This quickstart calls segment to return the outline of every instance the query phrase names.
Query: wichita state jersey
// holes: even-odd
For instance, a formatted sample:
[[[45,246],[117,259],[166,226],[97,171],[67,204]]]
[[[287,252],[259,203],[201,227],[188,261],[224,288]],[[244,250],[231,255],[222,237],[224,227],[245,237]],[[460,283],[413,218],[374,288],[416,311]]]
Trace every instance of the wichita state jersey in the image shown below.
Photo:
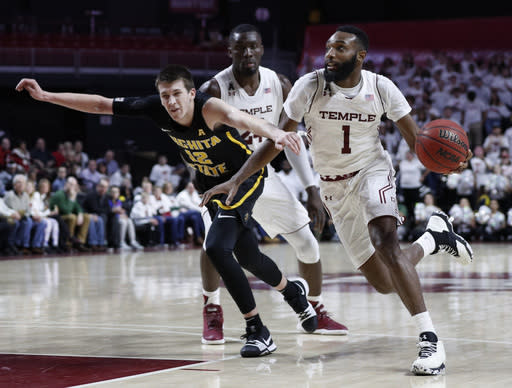
[[[385,113],[390,120],[397,121],[410,112],[411,108],[402,93],[388,78],[365,70],[361,71],[362,83],[360,91],[353,97],[347,97],[334,82],[326,82],[323,69],[306,74],[295,83],[284,105],[285,111],[289,118],[298,122],[304,118],[308,139],[311,144],[311,152],[315,169],[321,175],[342,175],[360,170],[376,159],[386,155],[379,138],[379,127],[381,116]]]
[[[228,104],[257,117],[268,121],[275,125],[278,124],[283,105],[283,99],[282,86],[277,74],[273,71],[259,65],[260,83],[258,88],[253,96],[248,95],[244,89],[239,85],[235,78],[232,69],[232,65],[219,73],[214,77],[218,83],[221,91],[221,99]],[[266,139],[249,132],[240,130],[240,135],[251,148],[253,150],[257,149],[259,145],[263,143]]]
[[[252,153],[240,136],[237,130],[231,127],[224,125],[214,130],[209,129],[202,115],[202,108],[210,96],[197,90],[195,98],[194,114],[193,121],[190,127],[183,126],[173,120],[161,104],[159,96],[116,98],[113,105],[113,114],[144,117],[152,120],[176,143],[185,162],[197,171],[196,178],[198,192],[203,192],[231,178],[241,167]]]

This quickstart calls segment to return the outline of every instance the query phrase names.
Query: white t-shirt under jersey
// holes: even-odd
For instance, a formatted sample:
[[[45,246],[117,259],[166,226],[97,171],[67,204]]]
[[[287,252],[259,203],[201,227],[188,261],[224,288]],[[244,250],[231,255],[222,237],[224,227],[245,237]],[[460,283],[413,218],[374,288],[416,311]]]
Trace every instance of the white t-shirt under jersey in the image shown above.
[[[402,93],[388,78],[365,70],[361,72],[362,84],[358,93],[352,98],[346,96],[341,88],[332,82],[326,83],[323,69],[306,74],[296,81],[283,107],[289,118],[299,122],[304,118],[309,141],[311,142],[311,153],[315,170],[321,175],[342,175],[360,170],[385,153],[379,138],[378,126],[384,113],[393,121],[398,121],[412,110]]]
[[[237,108],[250,114],[268,121],[275,125],[278,124],[283,105],[283,99],[282,86],[277,74],[273,71],[259,65],[260,84],[254,95],[250,96],[238,83],[235,78],[231,66],[220,72],[214,77],[218,82],[221,92],[221,99],[225,102]],[[253,151],[264,142],[264,138],[255,135],[247,131],[239,130],[242,137]]]

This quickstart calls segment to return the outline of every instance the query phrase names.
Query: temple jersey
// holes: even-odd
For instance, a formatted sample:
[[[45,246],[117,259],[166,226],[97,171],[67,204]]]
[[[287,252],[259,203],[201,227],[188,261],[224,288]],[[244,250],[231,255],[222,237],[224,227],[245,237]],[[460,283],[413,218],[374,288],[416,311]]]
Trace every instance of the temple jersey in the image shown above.
[[[375,252],[368,230],[368,222],[384,215],[396,218],[398,224],[402,223],[397,204],[394,171],[389,154],[383,149],[379,139],[378,126],[384,113],[393,121],[399,120],[410,112],[410,108],[405,98],[399,90],[389,79],[368,71],[362,71],[360,88],[356,95],[347,96],[342,89],[332,82],[326,82],[323,70],[317,70],[302,77],[295,83],[284,105],[285,111],[290,118],[299,122],[304,118],[308,138],[310,142],[314,167],[321,174],[320,194],[341,241],[355,268],[360,268]]]
[[[295,83],[284,105],[288,117],[298,122],[304,118],[308,139],[311,144],[311,153],[316,172],[324,176],[332,176],[348,174],[359,170],[378,158],[383,156],[385,152],[380,141],[378,129],[382,116],[385,112],[389,119],[396,121],[408,114],[411,108],[400,90],[387,78],[362,69],[362,88],[354,98],[346,97],[334,82],[326,82],[323,69],[306,74]]]
[[[250,96],[246,92],[237,82],[230,66],[217,74],[214,78],[218,82],[221,92],[221,98],[224,102],[250,114],[268,121],[275,125],[278,124],[283,105],[283,96],[281,83],[276,73],[269,69],[261,66],[259,67],[260,83],[258,88],[254,95]],[[247,131],[239,130],[241,136],[249,146],[253,150],[257,149],[266,139]]]
[[[267,176],[262,194],[255,203],[252,216],[260,224],[271,238],[279,234],[292,233],[302,228],[310,222],[308,214],[304,207],[294,195],[287,188],[269,163]],[[260,84],[254,95],[249,96],[236,80],[231,66],[216,74],[215,78],[220,88],[222,100],[231,105],[250,114],[268,121],[275,125],[278,124],[283,105],[283,95],[282,86],[278,76],[275,72],[259,65]],[[252,150],[256,150],[266,139],[248,132],[239,130],[240,135]]]

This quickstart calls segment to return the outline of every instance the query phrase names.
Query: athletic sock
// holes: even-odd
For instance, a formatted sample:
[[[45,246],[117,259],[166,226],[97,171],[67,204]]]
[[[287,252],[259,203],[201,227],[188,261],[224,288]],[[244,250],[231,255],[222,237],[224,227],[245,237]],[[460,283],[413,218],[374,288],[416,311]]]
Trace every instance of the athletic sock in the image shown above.
[[[412,318],[419,331],[419,333],[429,332],[436,333],[435,329],[428,311],[426,311],[412,316]]]
[[[308,296],[307,298],[309,302],[314,306],[312,307],[316,307],[317,305],[322,303],[322,296],[320,295],[316,296]]]
[[[220,305],[220,289],[218,288],[217,290],[210,292],[203,289],[204,304],[213,304]]]
[[[263,324],[259,314],[256,314],[256,315],[246,318],[245,319],[247,328],[248,327],[253,327],[257,330],[258,330],[263,327]]]
[[[424,256],[423,257],[430,255],[435,249],[436,248],[436,244],[434,239],[431,233],[427,232],[424,233],[424,234],[417,239],[414,243],[419,244],[422,248],[424,252]]]
[[[299,294],[299,290],[298,286],[294,283],[288,280],[287,279],[287,283],[284,289],[280,290],[281,294],[283,295],[286,300],[292,299],[298,295]]]

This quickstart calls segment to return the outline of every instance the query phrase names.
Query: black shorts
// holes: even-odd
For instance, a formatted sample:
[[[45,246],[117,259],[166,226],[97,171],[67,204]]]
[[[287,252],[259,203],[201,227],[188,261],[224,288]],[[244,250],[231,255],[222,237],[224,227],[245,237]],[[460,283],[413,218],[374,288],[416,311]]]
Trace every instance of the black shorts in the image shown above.
[[[237,193],[229,206],[225,205],[225,201],[228,195],[224,194],[216,196],[206,205],[212,220],[217,216],[221,215],[234,215],[239,218],[243,225],[246,227],[251,219],[252,210],[256,201],[262,193],[264,187],[265,169],[263,169],[250,177],[240,185]]]

